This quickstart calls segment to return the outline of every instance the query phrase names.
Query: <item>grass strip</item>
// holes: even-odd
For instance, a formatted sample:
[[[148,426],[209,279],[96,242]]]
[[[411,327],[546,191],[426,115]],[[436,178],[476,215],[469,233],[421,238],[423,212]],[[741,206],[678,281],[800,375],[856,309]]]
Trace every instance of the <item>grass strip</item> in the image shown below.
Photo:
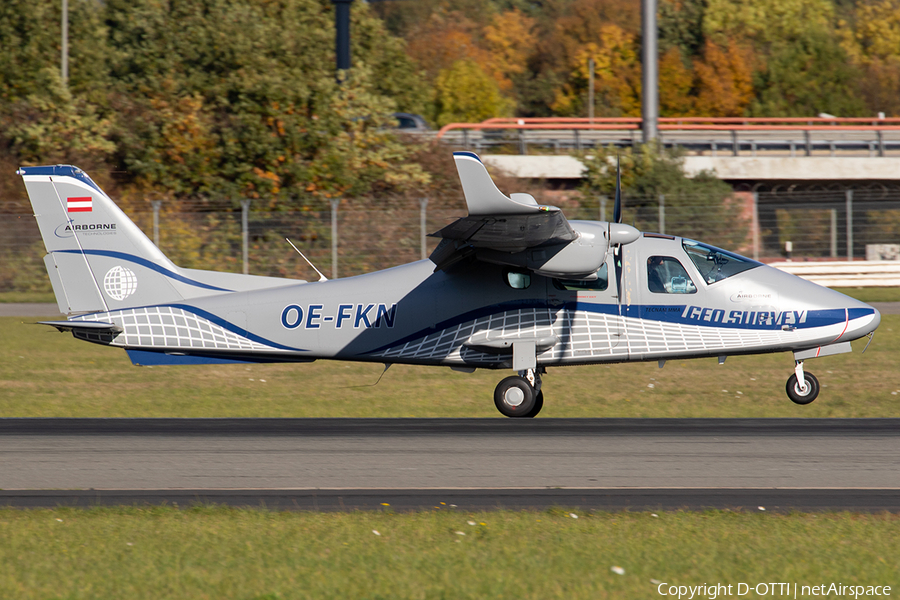
[[[123,351],[83,342],[44,326],[32,324],[39,319],[0,318],[0,416],[14,417],[499,417],[492,400],[493,386],[509,372],[480,370],[473,374],[462,374],[443,368],[396,365],[390,369],[375,387],[382,365],[327,361],[298,365],[226,365],[133,367]],[[787,399],[783,387],[794,366],[790,353],[732,357],[722,366],[713,358],[669,362],[660,370],[655,362],[552,368],[544,379],[545,407],[540,417],[714,417],[727,418],[804,417],[817,418],[900,417],[900,376],[895,365],[900,347],[900,315],[886,315],[867,353],[860,353],[867,339],[854,342],[855,352],[807,361],[806,368],[818,376],[823,388],[817,401],[807,406],[796,406]]]
[[[832,288],[836,291],[865,302],[900,302],[900,287],[871,287],[867,288]]]
[[[295,513],[202,506],[184,510],[161,508],[0,510],[0,598],[302,599],[309,598],[491,598],[642,599],[656,597],[659,582],[678,585],[796,582],[801,585],[841,582],[846,585],[888,585],[900,590],[900,516],[841,513],[798,514],[736,513],[726,511],[658,513],[586,513],[573,509],[471,513],[448,509],[403,514],[383,513]]]
[[[0,292],[0,303],[56,303],[55,295],[51,292]]]

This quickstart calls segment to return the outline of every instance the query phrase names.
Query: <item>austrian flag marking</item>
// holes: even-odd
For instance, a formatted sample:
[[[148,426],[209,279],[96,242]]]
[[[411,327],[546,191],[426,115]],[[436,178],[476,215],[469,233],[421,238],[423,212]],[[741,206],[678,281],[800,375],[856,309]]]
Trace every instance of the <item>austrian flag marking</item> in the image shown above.
[[[67,212],[71,213],[74,212],[92,212],[92,197],[69,197],[67,200]]]

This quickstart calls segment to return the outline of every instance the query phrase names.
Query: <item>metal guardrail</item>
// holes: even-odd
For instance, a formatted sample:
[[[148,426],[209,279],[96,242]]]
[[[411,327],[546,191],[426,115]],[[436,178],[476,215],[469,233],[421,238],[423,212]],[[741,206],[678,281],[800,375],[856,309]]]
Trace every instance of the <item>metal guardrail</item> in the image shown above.
[[[769,263],[771,266],[815,283],[828,287],[900,287],[900,261],[888,261],[796,262],[785,261]]]
[[[873,119],[869,118],[723,118],[680,117],[659,119],[659,140],[665,147],[680,146],[693,152],[717,154],[722,151],[737,156],[749,151],[754,157],[759,153],[768,153],[813,156],[826,151],[831,157],[840,154],[881,157],[900,152],[900,118]],[[529,146],[552,148],[554,152],[587,149],[599,146],[635,146],[641,142],[641,118],[496,118],[477,123],[452,123],[444,126],[436,135],[437,140],[479,150],[491,149],[503,146],[510,147],[519,154],[527,154]]]

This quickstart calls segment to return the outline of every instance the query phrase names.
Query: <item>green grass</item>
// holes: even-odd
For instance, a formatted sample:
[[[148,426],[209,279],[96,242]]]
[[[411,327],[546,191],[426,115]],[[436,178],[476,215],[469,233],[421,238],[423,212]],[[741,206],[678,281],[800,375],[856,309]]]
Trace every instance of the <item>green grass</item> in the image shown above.
[[[51,292],[0,292],[0,303],[56,303],[55,295]]]
[[[45,326],[30,324],[38,319],[4,318],[0,320],[0,417],[500,417],[491,400],[494,387],[509,371],[479,371],[469,375],[435,367],[393,366],[375,387],[382,365],[324,361],[297,365],[233,365],[133,367],[123,351],[82,342]],[[550,369],[544,380],[545,406],[541,417],[900,417],[900,375],[896,363],[900,352],[900,316],[886,315],[867,353],[860,353],[867,339],[854,342],[855,352],[807,361],[807,369],[817,375],[823,387],[818,399],[807,407],[797,406],[788,400],[783,387],[794,366],[790,353],[729,358],[722,366],[714,358],[668,362],[661,371],[655,362]]]
[[[864,302],[900,302],[900,288],[896,287],[871,287],[869,288],[834,288],[834,290]]]
[[[254,599],[532,598],[641,599],[657,597],[657,582],[684,585],[787,582],[803,584],[888,585],[900,589],[900,516],[840,513],[778,515],[728,512],[614,513],[572,511],[580,518],[572,519],[568,510],[466,513],[443,510],[405,514],[377,513],[298,513],[201,507],[181,511],[171,508],[0,510],[0,598]],[[625,570],[623,576],[610,571],[614,565]]]

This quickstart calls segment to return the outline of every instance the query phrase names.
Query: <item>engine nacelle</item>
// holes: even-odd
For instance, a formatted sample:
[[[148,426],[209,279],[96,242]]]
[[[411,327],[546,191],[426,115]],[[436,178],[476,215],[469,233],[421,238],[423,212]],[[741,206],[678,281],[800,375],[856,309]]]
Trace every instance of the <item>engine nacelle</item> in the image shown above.
[[[499,264],[527,269],[541,275],[574,279],[588,279],[594,277],[605,261],[609,247],[607,223],[584,221],[569,221],[570,225],[578,234],[577,239],[567,243],[543,246],[514,253],[506,253],[489,249],[478,249],[476,253],[479,260]]]

